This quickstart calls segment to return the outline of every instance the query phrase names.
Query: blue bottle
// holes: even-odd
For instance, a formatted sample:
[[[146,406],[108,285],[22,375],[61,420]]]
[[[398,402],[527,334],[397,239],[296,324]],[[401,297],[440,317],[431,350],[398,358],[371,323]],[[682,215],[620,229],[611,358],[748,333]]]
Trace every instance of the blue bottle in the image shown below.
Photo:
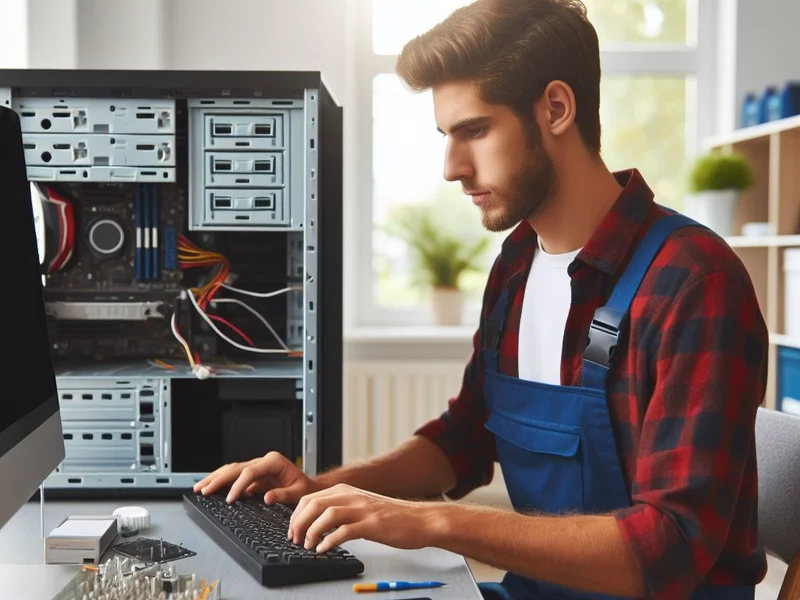
[[[766,117],[767,121],[776,121],[783,118],[783,94],[776,91],[768,98],[766,105]]]
[[[786,118],[800,114],[800,82],[787,82],[784,87],[780,95],[781,103],[781,118]]]
[[[756,94],[752,92],[748,92],[745,97],[742,105],[741,120],[741,127],[747,127],[759,124],[759,102]]]
[[[770,109],[771,104],[774,97],[777,93],[777,88],[774,86],[767,86],[760,100],[759,107],[759,123],[765,123],[769,121]]]

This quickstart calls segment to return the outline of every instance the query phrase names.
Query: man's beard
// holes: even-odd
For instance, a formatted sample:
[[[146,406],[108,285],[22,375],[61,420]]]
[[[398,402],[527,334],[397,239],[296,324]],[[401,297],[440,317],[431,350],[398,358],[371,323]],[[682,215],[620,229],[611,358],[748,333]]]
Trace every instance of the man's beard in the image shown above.
[[[526,123],[528,142],[526,155],[519,168],[508,183],[501,188],[492,186],[476,187],[489,192],[484,201],[485,205],[481,207],[481,217],[483,226],[489,231],[498,232],[506,230],[541,211],[553,197],[557,188],[557,179],[552,159],[542,143],[541,134],[536,123]]]

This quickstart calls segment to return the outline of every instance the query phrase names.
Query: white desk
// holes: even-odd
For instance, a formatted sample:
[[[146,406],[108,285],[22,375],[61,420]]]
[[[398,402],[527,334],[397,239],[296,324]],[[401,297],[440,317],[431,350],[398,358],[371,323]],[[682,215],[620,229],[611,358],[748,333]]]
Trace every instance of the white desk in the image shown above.
[[[161,538],[196,552],[198,556],[174,562],[179,573],[195,573],[208,580],[221,579],[222,598],[226,600],[246,600],[269,599],[293,600],[316,599],[336,600],[341,598],[365,600],[366,595],[352,592],[353,583],[360,581],[371,582],[381,580],[435,580],[447,582],[447,587],[437,589],[369,594],[375,600],[396,600],[424,596],[437,600],[479,600],[481,595],[463,557],[442,550],[429,548],[415,551],[399,550],[360,540],[343,545],[366,565],[362,578],[272,589],[261,586],[210,539],[187,516],[180,501],[58,501],[45,502],[45,534],[52,530],[65,516],[77,514],[111,514],[114,508],[125,505],[145,506],[151,513],[151,528],[141,534],[146,537]],[[77,572],[76,566],[44,565],[38,502],[31,502],[24,506],[0,531],[0,599],[29,600],[50,600]],[[124,539],[118,537],[114,544]],[[110,551],[105,558],[114,555]]]

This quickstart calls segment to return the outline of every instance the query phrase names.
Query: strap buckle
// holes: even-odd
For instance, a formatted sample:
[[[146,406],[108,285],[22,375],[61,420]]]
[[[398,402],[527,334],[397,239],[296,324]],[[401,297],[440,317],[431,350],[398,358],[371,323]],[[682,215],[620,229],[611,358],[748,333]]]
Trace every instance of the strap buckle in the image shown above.
[[[612,357],[619,342],[620,328],[624,315],[608,306],[602,306],[596,310],[590,327],[588,344],[584,354],[584,359],[606,368],[610,368]]]

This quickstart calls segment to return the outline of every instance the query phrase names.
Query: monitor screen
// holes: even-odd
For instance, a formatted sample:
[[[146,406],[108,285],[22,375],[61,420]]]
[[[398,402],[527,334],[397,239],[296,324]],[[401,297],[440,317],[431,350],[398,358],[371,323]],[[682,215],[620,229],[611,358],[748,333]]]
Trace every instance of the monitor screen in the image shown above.
[[[4,335],[0,336],[0,438],[0,457],[5,454],[40,425],[58,409],[56,390],[39,267],[38,248],[33,221],[33,215],[17,117],[12,111],[0,107],[0,207],[0,261],[2,265],[3,283],[0,295],[0,313],[4,318]]]

